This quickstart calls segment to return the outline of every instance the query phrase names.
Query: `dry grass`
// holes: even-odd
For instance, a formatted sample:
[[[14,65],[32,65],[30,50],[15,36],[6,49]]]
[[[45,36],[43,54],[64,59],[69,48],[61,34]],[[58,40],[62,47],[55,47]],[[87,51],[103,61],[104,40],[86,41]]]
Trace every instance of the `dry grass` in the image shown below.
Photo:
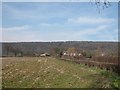
[[[3,58],[2,63],[3,64],[2,69],[3,83],[3,87],[8,88],[21,88],[19,87],[26,88],[64,88],[86,88],[95,87],[99,88],[104,87],[111,87],[110,84],[111,84],[110,80],[102,75],[101,74],[101,70],[97,68],[90,68],[83,65],[77,64],[71,62],[67,62],[63,61],[50,57],[17,57],[19,58],[14,57],[11,57],[7,58]]]

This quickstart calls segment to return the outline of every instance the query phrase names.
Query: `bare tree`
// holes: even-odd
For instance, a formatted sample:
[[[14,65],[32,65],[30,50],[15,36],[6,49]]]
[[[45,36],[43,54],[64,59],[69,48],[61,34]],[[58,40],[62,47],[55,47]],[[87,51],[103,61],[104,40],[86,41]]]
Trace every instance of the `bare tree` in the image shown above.
[[[7,54],[8,57],[10,52],[13,48],[10,44],[6,44],[5,47]]]
[[[99,13],[100,13],[100,11],[110,7],[112,6],[110,2],[108,1],[110,0],[90,0],[91,5],[95,4],[97,8]]]

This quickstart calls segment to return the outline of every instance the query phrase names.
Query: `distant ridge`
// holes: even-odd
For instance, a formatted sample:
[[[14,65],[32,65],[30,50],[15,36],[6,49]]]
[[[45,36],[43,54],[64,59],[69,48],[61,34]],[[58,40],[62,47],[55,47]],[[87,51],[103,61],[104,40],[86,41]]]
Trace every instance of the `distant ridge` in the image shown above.
[[[70,47],[75,47],[78,51],[83,50],[85,50],[87,52],[95,52],[98,48],[99,47],[101,51],[104,51],[106,53],[112,53],[116,54],[118,51],[118,42],[106,42],[100,41],[102,42],[98,41],[99,42],[93,41],[68,41],[62,42],[63,41],[59,42],[2,42],[0,45],[2,47],[2,51],[1,49],[3,55],[6,55],[7,53],[7,51],[6,46],[10,46],[15,49],[17,49],[24,53],[24,54],[28,53],[28,52],[32,54],[36,53],[40,53],[38,54],[46,52],[53,54],[55,54],[54,50],[57,48],[65,51],[66,50]],[[12,52],[13,51],[9,52],[12,53]]]

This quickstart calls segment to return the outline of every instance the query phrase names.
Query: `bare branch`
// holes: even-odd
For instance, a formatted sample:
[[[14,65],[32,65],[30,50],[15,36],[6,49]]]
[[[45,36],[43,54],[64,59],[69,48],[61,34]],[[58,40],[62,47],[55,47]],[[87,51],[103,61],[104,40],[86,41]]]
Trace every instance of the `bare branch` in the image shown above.
[[[101,9],[103,10],[110,7],[111,5],[111,4],[108,0],[104,0],[103,2],[100,0],[90,0],[90,2],[93,6],[92,2],[93,4],[94,2],[97,8],[99,13],[100,13]]]

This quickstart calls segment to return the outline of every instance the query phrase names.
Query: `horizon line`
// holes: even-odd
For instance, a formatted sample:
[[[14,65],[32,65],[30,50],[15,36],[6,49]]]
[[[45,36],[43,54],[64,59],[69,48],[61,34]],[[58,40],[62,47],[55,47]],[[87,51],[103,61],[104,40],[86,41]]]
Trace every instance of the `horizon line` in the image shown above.
[[[41,42],[45,43],[50,42],[120,42],[118,41],[86,41],[88,40],[84,41],[86,40],[82,41],[72,41],[68,40],[70,41],[5,41],[1,42],[0,40],[0,43],[37,43]]]

